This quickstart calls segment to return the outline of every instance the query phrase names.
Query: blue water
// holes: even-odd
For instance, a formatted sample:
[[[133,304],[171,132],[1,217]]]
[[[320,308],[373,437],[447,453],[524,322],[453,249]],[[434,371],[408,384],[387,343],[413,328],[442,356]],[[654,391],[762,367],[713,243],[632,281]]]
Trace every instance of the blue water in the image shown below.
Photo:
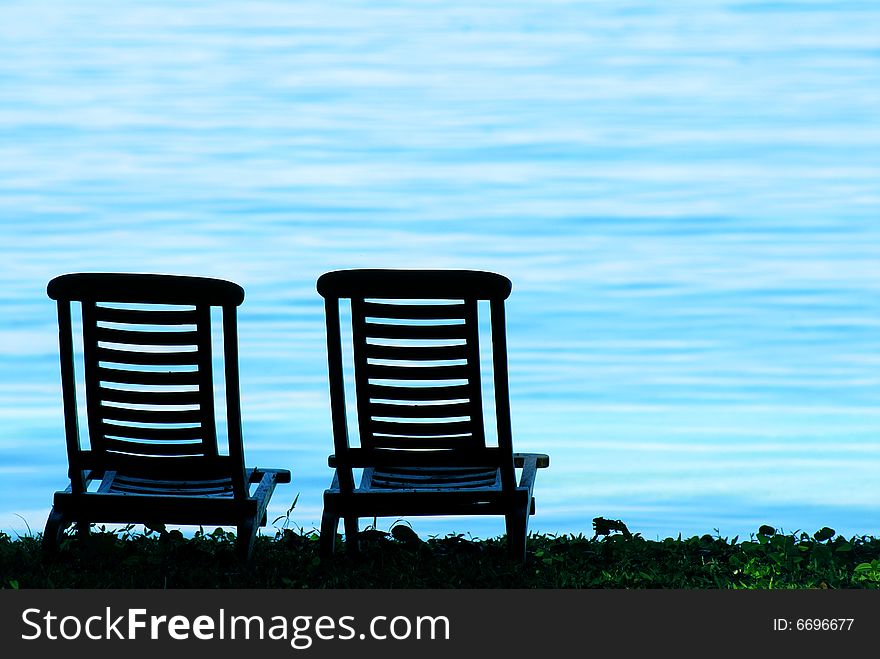
[[[550,453],[553,466],[539,474],[534,531],[589,533],[593,516],[620,518],[647,538],[696,533],[749,534],[762,524],[811,532],[827,524],[848,535],[880,532],[880,59],[880,4],[865,1],[499,2],[141,2],[5,1],[0,13],[0,528],[17,534],[43,528],[53,492],[66,484],[54,306],[44,293],[48,279],[68,271],[152,271],[227,277],[248,292],[239,314],[243,410],[248,464],[292,468],[293,484],[276,489],[269,518],[282,514],[299,493],[290,522],[308,530],[318,525],[331,448],[322,307],[313,284],[323,271],[347,267],[462,267],[501,271],[515,283],[507,310],[515,448]],[[500,534],[500,519],[412,519],[419,533]]]

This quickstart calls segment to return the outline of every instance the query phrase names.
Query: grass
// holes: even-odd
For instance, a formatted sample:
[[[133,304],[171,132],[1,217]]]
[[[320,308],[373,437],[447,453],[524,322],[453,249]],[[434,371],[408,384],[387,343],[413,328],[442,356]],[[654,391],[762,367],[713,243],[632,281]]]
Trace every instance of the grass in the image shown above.
[[[318,555],[318,535],[282,527],[271,537],[258,537],[251,565],[243,566],[234,557],[234,534],[226,530],[200,531],[187,539],[178,531],[94,528],[87,538],[67,537],[60,551],[52,557],[41,552],[39,535],[14,538],[0,533],[0,588],[566,588],[792,589],[823,588],[843,589],[880,587],[880,540],[869,536],[843,538],[827,527],[815,533],[781,533],[765,525],[745,541],[708,535],[652,541],[630,533],[621,522],[596,518],[593,525],[594,534],[530,535],[526,563],[521,565],[508,559],[504,537],[477,541],[457,534],[421,540],[405,525],[397,524],[389,533],[373,530],[362,533],[362,554],[352,557],[343,552],[323,561]]]

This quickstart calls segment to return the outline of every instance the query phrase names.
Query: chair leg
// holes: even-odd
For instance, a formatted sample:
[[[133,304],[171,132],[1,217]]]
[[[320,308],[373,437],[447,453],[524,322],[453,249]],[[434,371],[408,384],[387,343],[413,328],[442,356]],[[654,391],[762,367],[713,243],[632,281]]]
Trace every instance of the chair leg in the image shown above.
[[[529,509],[527,505],[509,512],[505,515],[507,539],[508,548],[512,559],[525,563],[526,553],[527,527]]]
[[[355,554],[359,552],[359,539],[358,518],[354,516],[346,516],[344,519],[345,539],[346,543],[346,549],[349,554]]]
[[[54,553],[59,547],[64,530],[70,525],[71,521],[53,506],[50,512],[43,535],[42,542],[42,546],[44,550],[50,553]]]
[[[86,538],[90,535],[90,528],[91,524],[87,520],[77,519],[75,523],[77,535],[80,540],[84,540]]]
[[[328,557],[334,554],[336,541],[336,536],[339,520],[339,516],[325,510],[322,518],[319,543],[319,554],[323,557]]]
[[[236,552],[240,560],[244,563],[249,563],[255,542],[258,526],[254,517],[251,517],[246,520],[237,526]]]

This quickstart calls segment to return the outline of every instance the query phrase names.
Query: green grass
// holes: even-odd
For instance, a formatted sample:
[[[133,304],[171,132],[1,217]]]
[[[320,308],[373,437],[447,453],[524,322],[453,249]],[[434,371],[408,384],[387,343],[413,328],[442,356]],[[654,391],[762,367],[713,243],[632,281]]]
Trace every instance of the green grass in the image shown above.
[[[58,553],[49,557],[41,551],[39,535],[14,538],[0,533],[0,585],[4,588],[617,588],[752,589],[789,588],[880,588],[880,540],[867,536],[845,539],[827,528],[814,533],[779,533],[766,525],[745,541],[708,535],[652,541],[629,533],[624,524],[596,518],[592,535],[530,535],[525,566],[508,559],[504,538],[473,540],[457,535],[420,540],[404,525],[393,526],[390,533],[365,531],[362,553],[354,558],[341,552],[330,559],[319,559],[317,534],[278,528],[274,537],[258,537],[251,565],[244,567],[234,557],[234,534],[221,529],[185,537],[179,532],[93,529],[87,538],[68,537]]]

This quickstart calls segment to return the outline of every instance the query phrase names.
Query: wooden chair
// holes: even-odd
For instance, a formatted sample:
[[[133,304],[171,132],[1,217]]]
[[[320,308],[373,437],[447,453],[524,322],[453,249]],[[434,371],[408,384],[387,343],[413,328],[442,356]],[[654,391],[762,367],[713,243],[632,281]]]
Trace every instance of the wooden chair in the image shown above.
[[[396,270],[346,270],[327,273],[318,278],[317,289],[325,299],[331,411],[335,451],[328,463],[335,471],[330,489],[326,490],[320,537],[322,554],[333,553],[339,519],[343,517],[348,550],[357,551],[358,517],[494,514],[505,515],[508,545],[513,556],[525,560],[528,515],[534,513],[533,487],[537,469],[550,465],[546,454],[513,453],[510,423],[504,305],[512,287],[509,280],[498,274],[474,271]],[[480,374],[478,315],[478,300],[489,300],[498,446],[486,445]],[[340,313],[340,299],[351,300],[351,336],[359,446],[350,444],[347,427]],[[359,485],[355,487],[355,468],[363,468]],[[522,468],[518,484],[514,468]]]
[[[290,472],[282,469],[245,469],[241,431],[236,312],[245,297],[242,287],[220,279],[149,274],[85,273],[61,275],[48,284],[48,296],[57,300],[64,418],[69,467],[70,487],[56,494],[42,540],[49,551],[56,549],[64,529],[74,522],[84,535],[92,522],[237,526],[237,554],[244,560],[249,559],[258,527],[266,524],[266,508],[277,483],[290,482]],[[219,451],[215,418],[211,317],[211,306],[221,307],[228,439],[228,452]],[[88,448],[80,443],[72,314],[73,302],[81,302],[84,393]]]

